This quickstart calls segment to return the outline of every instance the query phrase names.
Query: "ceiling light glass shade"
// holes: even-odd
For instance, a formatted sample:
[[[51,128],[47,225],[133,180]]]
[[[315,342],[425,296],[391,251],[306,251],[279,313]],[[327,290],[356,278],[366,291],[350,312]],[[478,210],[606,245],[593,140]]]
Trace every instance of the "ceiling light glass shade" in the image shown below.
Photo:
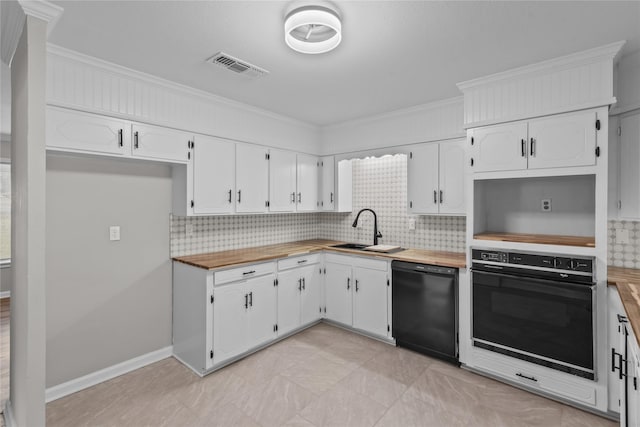
[[[285,20],[285,41],[290,48],[299,52],[309,54],[318,54],[327,52],[333,49],[339,45],[341,41],[341,22],[337,13],[330,8],[319,6],[306,6],[295,9],[288,14]]]

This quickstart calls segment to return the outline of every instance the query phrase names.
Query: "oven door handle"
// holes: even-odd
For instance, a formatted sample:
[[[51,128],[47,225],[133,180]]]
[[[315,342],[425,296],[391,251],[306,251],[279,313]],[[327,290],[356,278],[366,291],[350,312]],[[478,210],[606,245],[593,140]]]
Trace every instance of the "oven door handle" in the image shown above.
[[[548,294],[559,294],[564,292],[557,292],[560,291],[578,291],[582,294],[588,293],[592,294],[595,288],[595,285],[581,284],[576,284],[558,281],[554,281],[553,279],[542,279],[504,273],[490,272],[471,269],[473,274],[480,274],[492,276],[503,277],[534,282],[543,286],[549,290]],[[526,285],[518,285],[501,283],[501,286],[505,288],[526,290],[530,288]],[[492,287],[492,285],[479,284],[482,286]]]

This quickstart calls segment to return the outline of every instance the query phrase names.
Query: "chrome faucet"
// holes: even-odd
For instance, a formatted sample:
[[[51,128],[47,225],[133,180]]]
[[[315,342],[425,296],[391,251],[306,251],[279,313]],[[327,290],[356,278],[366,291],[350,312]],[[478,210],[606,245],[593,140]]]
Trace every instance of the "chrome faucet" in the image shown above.
[[[374,227],[373,234],[374,232],[373,244],[376,245],[378,244],[378,238],[382,238],[382,234],[378,231],[377,216],[375,212],[372,209],[368,208],[364,208],[359,211],[352,225],[353,228],[357,227],[358,220],[360,215],[363,211],[368,211],[372,213],[374,217]]]

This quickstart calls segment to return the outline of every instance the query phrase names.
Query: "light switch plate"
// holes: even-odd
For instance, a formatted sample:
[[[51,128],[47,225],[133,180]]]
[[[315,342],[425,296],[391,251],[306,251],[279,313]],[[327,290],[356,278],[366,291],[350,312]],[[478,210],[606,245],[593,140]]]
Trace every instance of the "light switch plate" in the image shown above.
[[[110,241],[119,241],[120,239],[120,226],[110,226],[109,231]]]
[[[616,229],[616,232],[615,237],[616,243],[624,245],[629,243],[630,236],[629,234],[629,230],[627,229]]]

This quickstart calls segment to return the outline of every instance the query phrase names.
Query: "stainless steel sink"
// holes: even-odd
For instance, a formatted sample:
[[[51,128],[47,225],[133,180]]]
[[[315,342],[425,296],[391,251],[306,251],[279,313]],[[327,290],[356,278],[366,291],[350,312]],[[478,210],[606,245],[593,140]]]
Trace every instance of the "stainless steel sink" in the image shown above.
[[[330,247],[347,249],[360,250],[366,250],[364,249],[370,246],[370,245],[365,244],[349,243],[345,243],[343,244],[333,245]]]

